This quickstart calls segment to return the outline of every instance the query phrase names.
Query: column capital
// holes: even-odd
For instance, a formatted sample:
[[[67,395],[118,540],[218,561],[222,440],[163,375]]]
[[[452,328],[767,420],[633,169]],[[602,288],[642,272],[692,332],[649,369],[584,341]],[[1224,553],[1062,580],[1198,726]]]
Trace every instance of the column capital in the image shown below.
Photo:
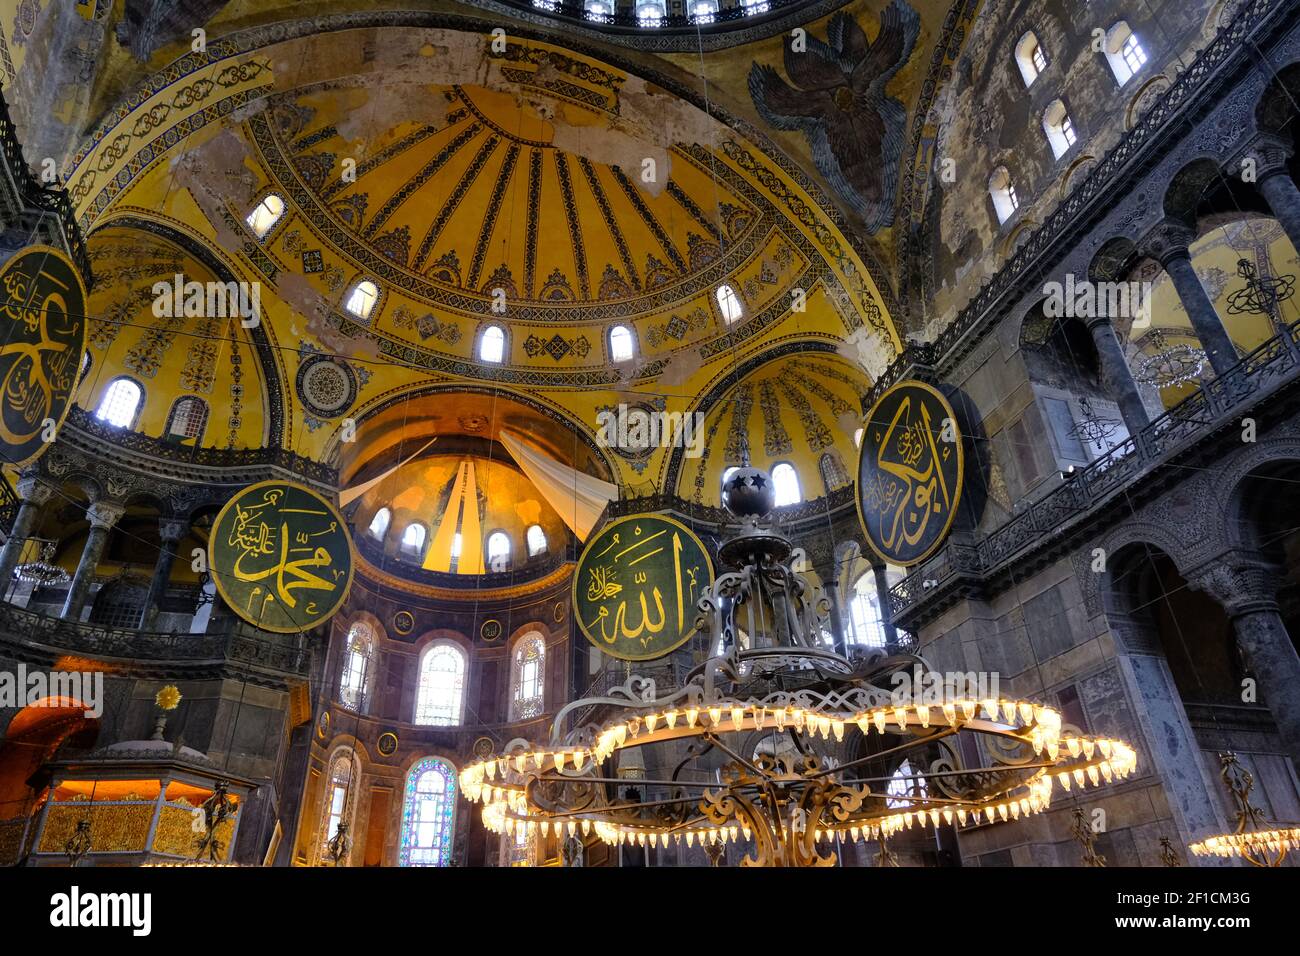
[[[161,519],[159,523],[159,532],[161,540],[165,543],[173,544],[181,540],[189,531],[189,521],[184,519]]]
[[[37,474],[22,473],[16,483],[16,489],[19,496],[24,502],[30,502],[36,505],[43,505],[53,496],[54,489]]]
[[[111,529],[123,515],[125,511],[125,505],[121,503],[107,500],[101,500],[92,503],[87,510],[87,518],[93,528]]]
[[[1254,165],[1255,182],[1259,182],[1273,175],[1285,173],[1289,174],[1288,163],[1295,150],[1285,138],[1275,134],[1264,132],[1255,136],[1238,156],[1233,164],[1233,175],[1239,174],[1242,164],[1251,160]]]
[[[1190,586],[1207,594],[1223,606],[1230,618],[1261,610],[1277,610],[1277,592],[1282,576],[1280,568],[1258,557],[1229,552],[1185,575]]]
[[[1196,239],[1195,229],[1176,219],[1164,219],[1145,234],[1137,245],[1142,253],[1155,259],[1163,266],[1173,259],[1190,258],[1190,246]]]

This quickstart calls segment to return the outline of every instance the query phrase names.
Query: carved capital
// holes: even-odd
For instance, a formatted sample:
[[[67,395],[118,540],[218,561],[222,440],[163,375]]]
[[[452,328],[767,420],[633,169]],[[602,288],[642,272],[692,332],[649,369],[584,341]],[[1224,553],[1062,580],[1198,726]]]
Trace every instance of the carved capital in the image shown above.
[[[1295,151],[1290,143],[1281,137],[1271,133],[1261,133],[1240,153],[1233,165],[1232,171],[1233,175],[1239,175],[1248,162],[1254,165],[1254,179],[1258,182],[1277,174],[1289,174],[1288,161]]]
[[[1190,257],[1189,248],[1196,237],[1194,229],[1181,221],[1174,219],[1165,219],[1152,228],[1139,242],[1139,249],[1143,254],[1155,259],[1163,266],[1174,259]]]
[[[111,529],[123,515],[125,511],[125,504],[105,499],[92,503],[87,511],[87,516],[92,528]]]
[[[164,520],[159,521],[159,532],[161,540],[165,543],[174,544],[181,540],[189,530],[189,522],[185,520]]]
[[[1277,610],[1276,597],[1281,576],[1278,568],[1256,558],[1234,555],[1230,553],[1204,565],[1187,575],[1190,586],[1207,594],[1221,604],[1230,617],[1262,610]]]
[[[54,489],[43,481],[38,475],[24,472],[16,483],[16,489],[19,496],[24,502],[30,502],[35,505],[44,505],[53,494]]]

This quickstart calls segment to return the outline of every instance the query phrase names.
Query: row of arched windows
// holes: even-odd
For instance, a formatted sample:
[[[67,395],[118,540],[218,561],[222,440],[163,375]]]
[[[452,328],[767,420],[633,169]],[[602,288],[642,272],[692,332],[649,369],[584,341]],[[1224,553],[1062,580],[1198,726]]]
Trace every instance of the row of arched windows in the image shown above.
[[[368,321],[380,297],[379,285],[369,279],[362,279],[352,286],[344,298],[344,309],[362,322]],[[267,194],[246,217],[246,223],[258,238],[264,238],[286,210],[283,199],[275,194]],[[499,364],[506,360],[506,333],[502,325],[491,324],[484,327],[478,338],[477,357],[482,363]],[[607,334],[610,361],[621,362],[631,360],[635,355],[635,334],[630,327],[620,324],[612,327]],[[723,284],[714,292],[722,318],[729,325],[743,317],[744,312],[739,296],[729,284]]]
[[[654,28],[660,26],[666,15],[666,4],[661,0],[639,0],[634,7],[639,27]],[[689,0],[687,5],[692,22],[703,24],[713,23],[719,8],[718,0]],[[583,9],[587,19],[600,20],[614,15],[614,0],[584,0]],[[740,0],[746,16],[764,13],[770,9],[768,0]],[[532,0],[533,7],[554,12],[559,8],[558,0]]]
[[[130,428],[134,426],[143,405],[144,392],[140,384],[129,377],[119,377],[111,382],[102,396],[94,417],[106,424],[120,428]],[[166,440],[185,442],[201,440],[209,415],[209,407],[203,399],[195,396],[181,396],[174,401],[168,415],[163,435]]]
[[[487,565],[490,571],[503,571],[509,568],[512,552],[512,541],[506,532],[498,530],[489,534],[486,540]],[[428,528],[421,522],[411,522],[403,529],[399,544],[399,551],[413,558],[422,558],[428,538]],[[540,525],[535,524],[528,527],[524,535],[529,559],[547,552],[548,544],[545,532]],[[391,509],[386,506],[375,512],[368,527],[368,534],[377,541],[383,541],[388,532],[392,517]],[[458,531],[454,536],[451,547],[451,557],[460,557],[462,542],[461,535]]]
[[[459,643],[444,640],[432,642],[419,657],[416,698],[412,723],[427,726],[460,726],[463,722],[469,658]],[[532,719],[544,712],[546,644],[542,633],[532,631],[516,641],[511,656],[511,673],[509,719],[515,721]],[[367,712],[376,663],[377,642],[374,630],[363,622],[357,622],[350,628],[339,673],[338,700],[344,707],[357,712]]]
[[[1102,42],[1102,51],[1119,86],[1123,87],[1147,63],[1148,55],[1139,39],[1126,22],[1121,20],[1114,24],[1106,32]],[[1056,99],[1049,104],[1041,116],[1042,128],[1056,159],[1062,158],[1077,141],[1077,132],[1062,99]],[[1030,88],[1049,65],[1043,46],[1033,31],[1027,31],[1015,46],[1015,60],[1026,86]],[[1017,211],[1020,201],[1009,172],[1005,166],[997,166],[991,174],[987,185],[999,223],[1006,223]]]

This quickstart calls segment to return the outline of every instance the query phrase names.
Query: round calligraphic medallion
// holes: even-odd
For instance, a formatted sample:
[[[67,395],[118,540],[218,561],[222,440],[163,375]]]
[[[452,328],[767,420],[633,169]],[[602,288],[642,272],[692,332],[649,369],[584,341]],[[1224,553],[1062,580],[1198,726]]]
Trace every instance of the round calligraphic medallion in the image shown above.
[[[237,615],[260,629],[281,633],[296,633],[324,622],[336,612],[348,594],[355,565],[352,546],[345,521],[333,505],[311,489],[293,482],[273,480],[247,486],[236,494],[220,511],[210,533],[208,552],[210,570],[220,595]]]
[[[695,630],[696,604],[703,590],[713,582],[713,570],[709,555],[696,535],[678,521],[661,515],[647,514],[621,518],[605,526],[585,547],[574,574],[572,602],[579,626],[589,642],[605,653],[619,659],[636,661],[660,658],[683,644]]]
[[[377,742],[377,748],[379,753],[384,756],[391,756],[397,751],[398,745],[398,736],[394,733],[390,731],[381,734]]]
[[[85,350],[86,290],[79,272],[66,254],[49,246],[29,246],[7,261],[0,271],[0,390],[0,451],[6,464],[21,466],[37,458],[48,446],[67,415],[78,380]]]
[[[951,527],[962,492],[964,462],[961,435],[953,409],[945,397],[931,385],[908,380],[892,387],[881,397],[867,416],[859,457],[857,499],[859,514],[868,541],[875,552],[888,563],[911,566],[930,556],[942,542]]]

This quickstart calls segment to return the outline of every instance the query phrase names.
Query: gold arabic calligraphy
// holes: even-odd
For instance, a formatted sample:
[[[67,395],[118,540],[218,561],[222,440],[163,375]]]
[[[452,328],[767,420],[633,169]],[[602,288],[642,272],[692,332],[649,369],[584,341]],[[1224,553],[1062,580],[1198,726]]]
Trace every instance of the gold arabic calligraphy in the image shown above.
[[[670,524],[656,530],[657,521],[647,520],[618,524],[618,529],[609,532],[605,541],[598,540],[583,561],[581,584],[588,608],[594,605],[594,614],[588,614],[585,629],[610,648],[623,642],[635,642],[643,653],[660,647],[666,653],[685,634],[688,625],[687,608],[696,601],[703,553],[692,537]]]
[[[905,395],[901,400],[875,452],[875,470],[865,479],[862,494],[864,512],[874,512],[878,523],[879,543],[890,554],[903,556],[926,540],[932,519],[941,522],[954,506],[954,494],[943,465],[952,454],[952,448],[937,443],[931,407],[919,397]]]

